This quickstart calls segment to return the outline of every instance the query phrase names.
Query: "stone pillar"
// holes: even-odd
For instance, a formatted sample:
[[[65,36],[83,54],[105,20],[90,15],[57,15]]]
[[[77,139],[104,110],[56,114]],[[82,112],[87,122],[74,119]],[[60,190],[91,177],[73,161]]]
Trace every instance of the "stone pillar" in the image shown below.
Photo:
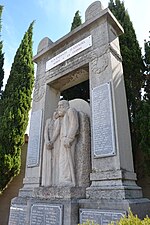
[[[24,186],[22,190],[20,190],[20,193],[24,192],[29,191],[35,187],[39,187],[41,184],[41,173],[42,161],[43,139],[43,133],[46,119],[52,116],[53,112],[57,106],[57,103],[60,96],[59,92],[50,87],[46,81],[45,72],[46,62],[47,58],[43,57],[37,60],[36,59],[37,67],[35,85],[33,97],[32,109],[30,127],[29,136],[28,151],[27,155],[26,172],[24,180]],[[39,44],[37,52],[38,54],[45,50],[52,45],[52,41],[47,38],[43,38]]]
[[[135,183],[136,179],[136,175],[134,172],[129,124],[125,89],[124,84],[124,80],[122,66],[122,60],[120,52],[118,36],[124,31],[120,26],[109,10],[106,15],[103,15],[103,21],[93,30],[91,32],[93,38],[93,42],[97,43],[97,48],[93,54],[94,56],[89,65],[90,86],[92,118],[92,172],[90,176],[92,183],[89,189],[87,187],[87,198],[123,199],[128,198],[137,198],[142,197],[141,189]],[[100,11],[99,2],[95,2],[86,10],[86,17],[88,21],[95,16],[97,16]]]

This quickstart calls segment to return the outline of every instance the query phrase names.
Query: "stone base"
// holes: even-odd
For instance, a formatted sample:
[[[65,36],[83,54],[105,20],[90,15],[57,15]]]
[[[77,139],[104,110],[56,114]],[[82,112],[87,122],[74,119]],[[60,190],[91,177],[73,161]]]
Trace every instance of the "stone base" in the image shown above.
[[[129,209],[132,209],[131,210],[134,215],[138,215],[138,217],[142,219],[147,216],[146,215],[150,216],[150,201],[149,199],[141,198],[139,199],[132,199],[118,200],[110,199],[112,200],[103,199],[99,200],[91,199],[85,199],[79,200],[79,208],[86,209],[107,210],[118,211],[124,211],[129,212]]]
[[[20,190],[19,197],[14,198],[11,203],[9,225],[14,224],[19,224],[18,221],[21,221],[21,224],[27,225],[34,224],[39,224],[40,220],[42,225],[51,224],[51,219],[54,220],[54,225],[60,224],[61,225],[77,225],[80,220],[80,212],[84,210],[99,211],[109,211],[113,213],[122,212],[128,212],[130,208],[133,213],[138,215],[139,218],[143,218],[147,215],[150,215],[150,200],[142,198],[134,199],[100,199],[99,197],[100,193],[97,189],[97,199],[93,198],[85,199],[85,188],[65,187],[38,187],[40,188],[28,189],[24,189]],[[44,218],[47,218],[50,222],[46,223]]]
[[[105,220],[109,219],[108,218],[106,213],[114,215],[117,213],[128,213],[130,208],[133,214],[137,214],[139,218],[143,219],[146,215],[150,216],[150,200],[142,198],[140,199],[134,199],[116,200],[112,199],[110,200],[104,199],[98,200],[100,199],[74,199],[76,198],[70,199],[53,199],[46,198],[45,194],[45,198],[33,197],[35,198],[25,197],[17,197],[12,200],[10,212],[9,225],[14,224],[22,224],[26,225],[35,224],[42,224],[38,222],[41,221],[43,225],[50,224],[51,221],[52,219],[54,225],[60,224],[61,225],[77,225],[80,221],[80,213],[84,211],[92,212],[87,215],[87,219],[96,218],[96,216],[92,214],[93,212],[104,213]],[[48,222],[46,223],[44,218],[47,218]],[[20,221],[20,223],[17,222]]]
[[[84,187],[56,187],[52,186],[54,187],[40,187],[31,189],[29,188],[24,188],[20,189],[19,194],[20,197],[37,198],[44,199],[48,199],[52,200],[57,199],[81,199],[86,198],[86,188]]]
[[[92,186],[86,189],[86,198],[95,199],[127,199],[142,198],[142,191],[140,187],[136,186],[108,186],[94,187]]]
[[[80,187],[48,187],[38,187],[40,188],[35,188],[33,193],[33,197],[36,198],[48,199],[52,200],[59,199],[78,199],[85,198],[86,196],[86,188]]]
[[[42,220],[41,224],[46,225],[51,223],[53,219],[57,221],[52,224],[69,225],[77,225],[79,222],[79,209],[78,200],[86,198],[86,188],[82,187],[39,187],[37,188],[24,188],[20,189],[19,193],[19,197],[14,198],[11,203],[10,216],[9,221],[9,225],[14,224],[18,224],[18,221],[21,221],[21,223],[27,225],[31,224],[32,218],[35,224]],[[45,217],[50,222],[45,223]],[[43,217],[43,215],[44,214],[47,216]]]
[[[10,211],[9,221],[8,225],[15,224],[19,225],[20,224],[28,225],[33,224],[41,224],[45,225],[47,224],[51,224],[58,225],[56,224],[65,225],[77,225],[79,221],[78,218],[79,218],[78,211],[79,207],[78,206],[78,201],[75,199],[71,199],[61,200],[57,199],[53,200],[47,199],[31,198],[27,198],[17,197],[12,200]],[[46,217],[47,223],[45,220]]]

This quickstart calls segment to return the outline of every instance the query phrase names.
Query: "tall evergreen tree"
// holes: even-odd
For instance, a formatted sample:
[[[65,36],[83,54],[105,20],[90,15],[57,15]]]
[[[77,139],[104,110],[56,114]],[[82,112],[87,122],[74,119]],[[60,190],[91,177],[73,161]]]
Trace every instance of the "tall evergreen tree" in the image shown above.
[[[0,190],[3,190],[10,180],[19,173],[21,161],[20,162],[21,149],[24,139],[24,134],[26,130],[28,122],[28,116],[31,104],[31,96],[33,87],[34,77],[34,67],[32,59],[33,56],[32,51],[32,42],[33,22],[32,22],[24,36],[14,58],[14,61],[11,68],[10,75],[3,94],[1,99],[2,105],[2,114],[0,120],[0,181]]]
[[[128,109],[129,113],[129,118],[131,131],[132,145],[133,152],[134,158],[139,145],[138,141],[139,129],[136,125],[135,119],[137,115],[140,108],[141,100],[141,90],[143,83],[143,74],[144,66],[142,58],[141,50],[139,46],[133,26],[128,13],[126,9],[125,8],[124,3],[119,0],[114,0],[116,1],[110,0],[109,5],[110,9],[117,19],[120,22],[124,29],[124,34],[120,36],[119,41],[120,41],[120,45],[121,53],[123,60],[123,66],[125,82],[127,98]]]
[[[4,63],[4,53],[2,51],[3,45],[3,43],[0,38],[0,95],[1,97],[2,92],[1,94],[2,90],[3,82],[4,75],[4,71],[3,67]],[[2,14],[3,6],[0,5],[0,36],[1,38],[1,29],[2,27],[1,22],[1,18]]]
[[[145,65],[144,80],[144,99],[150,101],[150,41],[146,41],[145,39],[144,48],[145,52],[144,61]]]
[[[79,11],[80,10],[76,11],[72,24],[71,29],[71,31],[82,24],[81,16],[80,15]]]
[[[139,137],[138,135],[139,141],[139,150],[142,151],[143,155],[143,162],[142,162],[144,170],[142,174],[142,178],[145,174],[145,170],[149,176],[150,174],[150,41],[146,41],[146,39],[144,45],[145,54],[143,59],[144,59],[145,68],[144,75],[144,82],[143,86],[144,92],[140,107],[140,109],[137,115],[136,116],[136,126],[139,127]],[[138,169],[138,164],[137,167]]]

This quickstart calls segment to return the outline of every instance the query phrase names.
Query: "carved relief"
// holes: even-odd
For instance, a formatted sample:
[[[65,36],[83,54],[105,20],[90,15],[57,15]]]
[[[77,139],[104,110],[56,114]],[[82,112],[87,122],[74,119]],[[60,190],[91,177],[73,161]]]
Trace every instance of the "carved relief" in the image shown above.
[[[49,118],[46,122],[45,130],[44,135],[45,142],[44,143],[43,157],[42,178],[42,186],[88,186],[89,182],[90,166],[89,159],[90,161],[89,146],[89,129],[89,120],[88,115],[78,110],[83,107],[78,104],[83,102],[79,101],[72,101],[71,105],[73,105],[78,109],[72,108],[67,100],[63,100],[58,103],[58,109],[53,113],[53,118]],[[83,106],[86,104],[84,102]],[[87,174],[84,172],[87,171]]]
[[[43,77],[42,79],[36,80],[35,85],[35,87],[33,97],[33,101],[37,102],[41,100],[43,97],[45,93],[45,80]]]

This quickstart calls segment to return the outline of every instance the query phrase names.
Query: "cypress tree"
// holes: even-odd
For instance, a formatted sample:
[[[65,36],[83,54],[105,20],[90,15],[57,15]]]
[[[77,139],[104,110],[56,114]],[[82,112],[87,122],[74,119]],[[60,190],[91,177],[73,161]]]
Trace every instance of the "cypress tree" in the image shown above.
[[[144,91],[144,99],[148,101],[150,101],[150,41],[146,41],[145,39],[144,48],[145,52],[144,61],[145,65],[144,80],[144,87],[143,85]]]
[[[71,31],[82,24],[81,16],[80,15],[79,11],[80,10],[76,11],[75,16],[74,16],[71,28]]]
[[[136,126],[139,127],[139,148],[140,150],[143,154],[143,160],[141,164],[142,164],[144,171],[143,169],[142,177],[145,176],[145,171],[147,172],[146,174],[150,175],[150,118],[149,120],[150,116],[150,41],[146,41],[146,39],[144,45],[145,54],[143,59],[144,59],[145,68],[144,75],[144,82],[143,87],[144,91],[143,98],[141,102],[140,109],[136,117]],[[138,164],[137,167],[138,169]]]
[[[0,120],[0,179],[0,190],[2,191],[6,186],[11,179],[19,173],[21,161],[20,160],[21,151],[21,147],[24,141],[24,135],[27,127],[28,121],[28,116],[31,105],[31,96],[33,87],[34,77],[34,67],[32,59],[33,56],[32,51],[32,43],[33,21],[29,27],[23,38],[14,58],[14,61],[11,68],[10,75],[3,94],[1,99],[2,103],[2,114]]]
[[[120,22],[124,29],[124,34],[120,36],[119,41],[120,41],[120,45],[121,53],[123,60],[123,66],[125,83],[127,98],[128,110],[129,114],[129,118],[131,133],[132,143],[133,155],[135,159],[136,151],[138,150],[139,144],[138,140],[139,132],[139,127],[137,126],[135,118],[136,118],[140,109],[141,101],[141,90],[143,83],[143,74],[144,66],[142,58],[141,50],[138,43],[133,25],[131,21],[128,13],[126,9],[125,8],[124,3],[119,0],[114,0],[116,1],[110,0],[109,5],[109,7],[112,12],[119,22]]]
[[[0,97],[2,93],[3,80],[4,76],[4,71],[3,67],[4,63],[4,53],[2,52],[3,44],[3,43],[0,39]],[[2,14],[3,6],[0,5],[0,38],[1,36],[1,29],[2,27],[1,22],[1,18]]]

